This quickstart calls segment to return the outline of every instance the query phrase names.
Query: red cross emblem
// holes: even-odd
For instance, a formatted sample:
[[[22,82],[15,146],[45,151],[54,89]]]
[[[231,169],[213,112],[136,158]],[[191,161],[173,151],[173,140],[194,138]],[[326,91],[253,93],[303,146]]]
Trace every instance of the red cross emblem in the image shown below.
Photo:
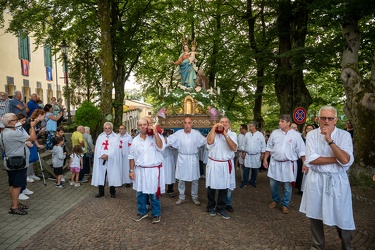
[[[101,144],[104,146],[104,150],[108,150],[108,146],[109,146],[108,140],[107,140]]]

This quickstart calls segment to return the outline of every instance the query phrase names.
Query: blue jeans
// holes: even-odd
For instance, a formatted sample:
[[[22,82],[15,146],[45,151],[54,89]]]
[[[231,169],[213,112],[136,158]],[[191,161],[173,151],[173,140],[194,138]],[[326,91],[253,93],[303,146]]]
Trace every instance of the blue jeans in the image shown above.
[[[241,183],[241,187],[242,187],[248,184],[248,182],[251,184],[249,185],[256,187],[256,181],[258,172],[258,168],[249,168],[245,167],[243,173],[243,179]],[[248,181],[250,173],[250,169],[251,171],[251,176],[250,181],[249,181]]]
[[[233,190],[227,189],[226,201],[226,205],[231,205],[232,191]]]
[[[249,182],[251,186],[256,187],[256,181],[258,173],[258,170],[260,169],[256,168],[251,168],[251,175],[250,180]]]
[[[291,201],[292,191],[292,187],[290,182],[282,182],[283,184],[283,194],[281,206],[289,207],[290,199]],[[275,179],[270,178],[270,185],[272,196],[273,201],[274,201],[278,203],[280,201],[279,192],[279,181],[273,180]]]
[[[146,206],[147,202],[147,196],[149,196],[149,198],[151,201],[152,211],[151,213],[153,217],[160,216],[161,210],[161,206],[160,201],[161,200],[156,198],[156,194],[146,194],[141,192],[137,192],[136,196],[137,198],[137,206],[138,214],[143,215],[148,213],[148,210]]]

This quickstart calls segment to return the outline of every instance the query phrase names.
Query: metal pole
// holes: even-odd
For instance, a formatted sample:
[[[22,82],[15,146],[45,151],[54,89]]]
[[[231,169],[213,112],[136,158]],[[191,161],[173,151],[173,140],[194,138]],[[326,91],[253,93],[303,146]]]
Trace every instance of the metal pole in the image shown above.
[[[70,108],[70,92],[68,76],[68,71],[67,56],[68,55],[64,54],[64,59],[65,73],[65,77],[67,92],[67,103],[68,119],[68,124],[71,124],[72,122]]]

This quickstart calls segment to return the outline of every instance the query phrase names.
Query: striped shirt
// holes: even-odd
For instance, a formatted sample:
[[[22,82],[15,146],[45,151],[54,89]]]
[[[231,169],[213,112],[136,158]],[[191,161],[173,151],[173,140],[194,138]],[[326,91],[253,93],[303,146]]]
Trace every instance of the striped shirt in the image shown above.
[[[7,100],[3,101],[0,100],[0,117],[1,117],[6,114],[9,113],[10,113],[10,102],[8,98]]]

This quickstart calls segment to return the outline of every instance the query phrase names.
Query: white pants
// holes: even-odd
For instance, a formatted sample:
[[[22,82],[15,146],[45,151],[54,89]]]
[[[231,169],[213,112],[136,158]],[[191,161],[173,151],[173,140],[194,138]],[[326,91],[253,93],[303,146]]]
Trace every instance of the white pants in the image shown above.
[[[184,200],[185,200],[185,181],[179,180],[178,185],[179,195],[179,199]],[[191,191],[192,199],[197,199],[198,197],[198,180],[193,180],[191,186]]]

